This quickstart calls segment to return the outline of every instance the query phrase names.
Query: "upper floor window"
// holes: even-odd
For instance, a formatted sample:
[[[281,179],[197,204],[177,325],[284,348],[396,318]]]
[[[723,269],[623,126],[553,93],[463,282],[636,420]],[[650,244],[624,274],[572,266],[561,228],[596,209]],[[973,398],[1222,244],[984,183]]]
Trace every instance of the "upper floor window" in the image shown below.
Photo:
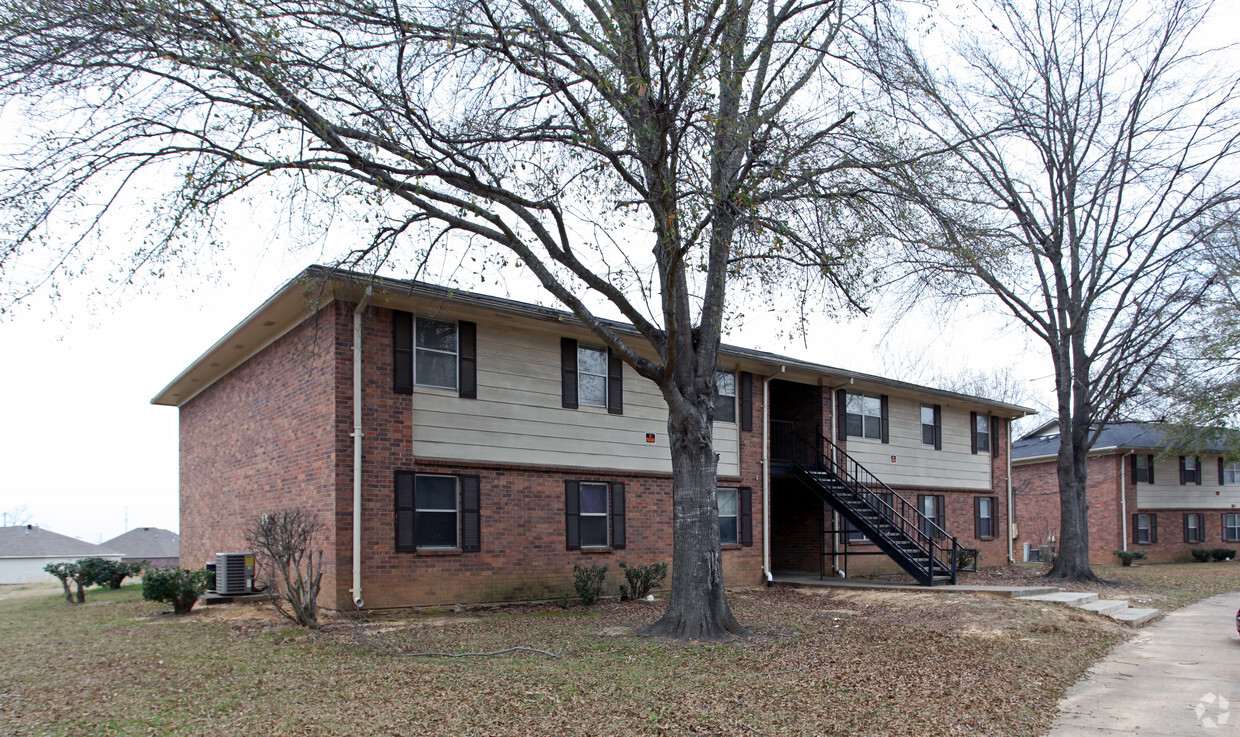
[[[607,407],[608,357],[606,350],[592,347],[578,346],[577,352],[578,372],[578,402],[583,405]]]
[[[1180,485],[1201,484],[1202,480],[1200,459],[1193,456],[1180,456]]]
[[[421,317],[417,317],[415,323],[415,381],[416,385],[453,389],[457,389],[458,347],[457,323],[451,321],[444,321]]]
[[[882,439],[882,421],[881,400],[878,396],[848,392],[846,402],[846,435],[876,439]]]
[[[1223,465],[1222,484],[1235,484],[1240,483],[1240,462],[1234,462],[1232,463]]]
[[[1148,454],[1134,455],[1134,481],[1141,483],[1154,483],[1154,460],[1153,455]]]
[[[922,444],[940,447],[939,434],[939,414],[934,405],[921,404],[920,408],[922,435]]]
[[[720,371],[716,373],[716,387],[715,410],[714,421],[719,422],[736,422],[736,380],[735,373]]]
[[[979,453],[989,453],[991,449],[991,421],[989,415],[978,413],[974,413],[973,418],[974,426],[973,430],[974,448],[974,452]]]

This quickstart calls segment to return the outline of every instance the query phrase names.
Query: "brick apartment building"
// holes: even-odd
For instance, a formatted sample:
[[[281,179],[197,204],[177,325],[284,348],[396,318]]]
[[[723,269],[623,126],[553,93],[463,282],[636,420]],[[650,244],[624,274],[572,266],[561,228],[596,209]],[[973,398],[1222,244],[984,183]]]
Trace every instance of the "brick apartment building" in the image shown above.
[[[1236,547],[1240,542],[1240,464],[1223,460],[1229,450],[1213,444],[1192,455],[1168,454],[1165,430],[1157,423],[1126,422],[1109,425],[1102,430],[1089,457],[1087,499],[1089,507],[1090,561],[1096,564],[1117,563],[1116,550],[1144,550],[1153,562],[1190,561],[1192,548]],[[1015,541],[1017,560],[1035,559],[1040,547],[1058,547],[1060,515],[1056,463],[1059,440],[1057,423],[1051,422],[1012,444],[1012,470],[1017,534]]]
[[[418,283],[311,267],[282,288],[171,382],[152,402],[180,408],[181,565],[197,567],[221,552],[243,551],[245,531],[261,513],[294,506],[311,510],[325,523],[323,605],[340,609],[360,600],[369,608],[541,599],[571,594],[573,564],[642,564],[670,560],[672,532],[670,462],[666,433],[667,411],[656,388],[608,353],[570,314],[537,306]],[[718,459],[719,509],[725,579],[731,585],[757,585],[767,573],[855,574],[900,568],[881,553],[892,548],[888,533],[921,539],[923,548],[951,552],[951,542],[980,551],[983,566],[1009,559],[1009,421],[1028,409],[728,346],[722,351],[714,439]],[[805,472],[805,461],[824,459],[888,519],[870,523],[856,502],[829,501],[822,485]]]

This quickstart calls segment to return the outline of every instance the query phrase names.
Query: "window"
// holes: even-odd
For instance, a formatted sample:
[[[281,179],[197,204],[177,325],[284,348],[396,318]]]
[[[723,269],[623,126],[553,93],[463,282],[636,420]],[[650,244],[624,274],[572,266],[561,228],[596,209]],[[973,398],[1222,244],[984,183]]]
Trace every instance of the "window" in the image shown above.
[[[941,410],[939,405],[930,405],[922,404],[920,408],[922,428],[922,444],[933,446],[937,449],[941,449],[940,429],[941,419]]]
[[[396,551],[449,549],[472,552],[480,550],[480,480],[478,476],[460,476],[396,472]]]
[[[738,489],[717,488],[717,497],[720,539],[722,544],[739,544],[740,518],[739,498]]]
[[[1189,543],[1200,543],[1204,541],[1203,529],[1204,525],[1203,515],[1198,513],[1184,514],[1184,542]]]
[[[736,378],[734,373],[719,371],[716,375],[715,421],[720,422],[736,422]]]
[[[919,528],[923,536],[938,538],[942,537],[945,517],[945,497],[941,495],[918,495],[918,508],[923,517],[919,519]]]
[[[414,316],[408,312],[392,310],[393,337],[392,342],[393,392],[411,395],[415,385],[451,389],[456,389],[461,398],[477,398],[477,327],[475,323],[464,321],[446,321]]]
[[[1201,485],[1202,479],[1200,459],[1192,456],[1180,456],[1180,485]]]
[[[1133,460],[1134,466],[1134,472],[1133,479],[1134,483],[1154,483],[1154,456],[1149,454],[1144,454],[1140,455],[1135,455]]]
[[[607,406],[607,391],[608,365],[607,354],[605,350],[579,346],[577,353],[578,362],[579,402],[583,405],[603,407]]]
[[[1222,484],[1235,484],[1240,483],[1240,463],[1235,462],[1223,465]]]
[[[415,323],[415,355],[414,366],[415,384],[421,386],[438,387],[452,389],[457,389],[458,343],[457,327],[456,322],[417,317]]]
[[[845,536],[845,541],[849,544],[867,543],[868,539],[863,532],[850,521],[845,518],[844,520]]]
[[[846,435],[851,436],[878,439],[882,438],[882,402],[879,396],[865,394],[847,393],[846,404]]]
[[[995,511],[997,507],[997,497],[975,497],[975,538],[980,539],[990,539],[997,536],[996,531],[997,527],[995,516]]]
[[[572,550],[587,548],[603,548],[624,549],[626,545],[624,484],[620,482],[590,482],[571,480],[565,482],[566,548]]]
[[[987,415],[973,412],[971,415],[972,429],[971,427],[972,443],[972,452],[975,454],[991,452],[991,418]]]
[[[581,346],[574,339],[561,338],[562,387],[562,404],[564,408],[577,409],[579,405],[605,407],[610,414],[623,414],[622,361],[605,349]]]
[[[1133,539],[1136,544],[1151,544],[1157,542],[1157,514],[1135,514],[1133,517]]]
[[[1222,526],[1223,540],[1226,542],[1240,542],[1240,514],[1234,513],[1227,513],[1222,515]]]

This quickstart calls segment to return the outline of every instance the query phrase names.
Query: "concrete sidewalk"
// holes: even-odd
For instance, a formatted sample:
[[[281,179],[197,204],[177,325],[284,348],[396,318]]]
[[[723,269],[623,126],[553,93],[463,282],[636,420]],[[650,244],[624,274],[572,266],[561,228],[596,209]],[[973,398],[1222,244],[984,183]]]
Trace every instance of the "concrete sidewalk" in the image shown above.
[[[1235,616],[1240,603],[1240,591],[1205,600],[1167,615],[1164,620],[1144,628],[1138,636],[1118,648],[1088,671],[1066,694],[1049,737],[1107,737],[1118,735],[1240,737],[1240,638],[1236,631]]]

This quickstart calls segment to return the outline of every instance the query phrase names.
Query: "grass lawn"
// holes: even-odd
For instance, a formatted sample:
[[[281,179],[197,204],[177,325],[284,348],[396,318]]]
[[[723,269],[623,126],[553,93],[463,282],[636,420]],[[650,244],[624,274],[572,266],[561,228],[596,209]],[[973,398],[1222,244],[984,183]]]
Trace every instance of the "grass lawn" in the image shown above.
[[[11,597],[0,602],[0,733],[16,735],[689,735],[1031,735],[1046,730],[1060,695],[1087,667],[1132,631],[1095,616],[985,596],[861,591],[803,592],[781,588],[737,591],[731,600],[739,618],[758,634],[740,643],[709,646],[676,644],[616,634],[654,620],[663,604],[607,602],[592,608],[545,606],[379,618],[361,627],[334,619],[321,632],[309,633],[286,626],[263,605],[204,606],[182,619],[161,613],[167,607],[142,601],[136,586],[117,591],[90,590],[87,605],[68,607],[58,595]],[[559,658],[530,653],[459,659],[387,656],[367,643],[367,639],[414,651],[486,651],[521,645],[555,651]]]

